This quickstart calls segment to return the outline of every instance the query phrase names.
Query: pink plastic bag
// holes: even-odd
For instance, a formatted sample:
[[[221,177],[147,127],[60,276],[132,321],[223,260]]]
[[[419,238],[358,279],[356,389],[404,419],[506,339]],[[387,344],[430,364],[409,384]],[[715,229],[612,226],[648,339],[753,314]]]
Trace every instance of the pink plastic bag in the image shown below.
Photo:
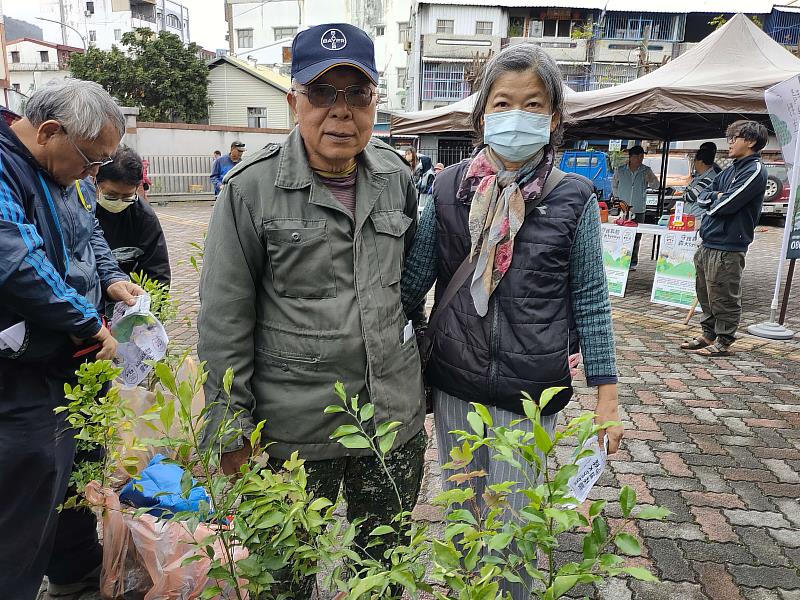
[[[215,558],[221,558],[225,563],[225,553],[221,542],[208,540],[208,544],[204,541],[215,533],[211,525],[201,524],[192,535],[182,523],[158,519],[150,515],[135,517],[127,510],[122,510],[117,493],[107,488],[101,488],[97,482],[91,482],[86,489],[86,497],[94,506],[104,506],[103,527],[103,544],[104,548],[101,581],[101,593],[104,599],[113,600],[140,598],[147,600],[192,600],[198,598],[206,587],[217,583],[207,578],[211,562],[205,555],[199,560],[184,565],[186,558],[199,554],[197,545],[191,541],[213,546]],[[236,547],[232,559],[237,561],[247,557],[247,549]],[[233,590],[225,588],[223,597],[234,597]]]

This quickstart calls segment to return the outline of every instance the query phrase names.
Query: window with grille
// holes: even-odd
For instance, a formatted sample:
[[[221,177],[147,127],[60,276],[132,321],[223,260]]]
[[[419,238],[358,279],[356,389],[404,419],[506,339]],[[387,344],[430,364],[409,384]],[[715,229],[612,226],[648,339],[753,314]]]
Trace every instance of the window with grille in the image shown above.
[[[489,21],[476,21],[475,35],[493,35],[493,22]]]
[[[120,41],[121,39],[122,32],[121,29],[114,29],[114,37],[115,41]]]
[[[410,41],[410,29],[409,22],[398,22],[398,35],[400,43],[404,43]]]
[[[385,26],[383,25],[379,25],[375,27],[375,36],[377,37],[384,36],[385,34]]]
[[[253,28],[247,29],[236,29],[237,37],[237,46],[240,48],[253,48]]]
[[[436,34],[454,34],[454,20],[437,19],[436,30]]]
[[[21,85],[18,83],[13,83],[12,86],[13,90],[19,93],[21,92]]]
[[[43,63],[49,63],[49,52],[47,51],[40,51],[39,54],[40,62]]]
[[[656,13],[627,13],[623,12],[609,15],[605,17],[604,39],[613,39],[642,40],[649,27],[649,40],[656,41],[677,42],[683,39],[685,27],[685,19],[683,15],[676,15]]]
[[[397,86],[400,88],[406,88],[407,72],[407,68],[403,67],[399,67],[395,70],[397,70]]]
[[[176,29],[182,29],[182,24],[180,18],[177,16],[169,13],[166,17],[166,24],[170,27]]]
[[[19,63],[20,61],[20,55],[19,51],[12,51],[11,54],[11,62],[14,63]]]
[[[437,101],[454,102],[467,97],[470,93],[470,85],[465,81],[464,63],[427,63],[423,64],[423,84],[422,99],[426,101]]]
[[[89,41],[92,42],[96,42],[97,40],[97,34],[96,30],[89,30]]]
[[[90,15],[94,15],[95,11],[95,2],[93,1],[87,1],[86,4],[86,12]]]
[[[543,21],[543,32],[542,37],[564,37],[569,38],[571,34],[572,21],[568,20],[563,20],[550,19]]]
[[[248,115],[248,127],[255,128],[267,128],[267,109],[264,107],[248,107],[247,111]]]
[[[297,32],[297,27],[276,27],[272,29],[274,33],[274,38],[276,41],[291,38],[295,36]]]

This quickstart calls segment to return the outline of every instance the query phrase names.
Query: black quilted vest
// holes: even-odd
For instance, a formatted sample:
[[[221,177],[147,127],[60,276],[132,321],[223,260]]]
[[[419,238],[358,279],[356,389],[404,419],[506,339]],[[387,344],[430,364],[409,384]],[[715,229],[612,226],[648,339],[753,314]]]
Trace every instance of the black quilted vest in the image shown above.
[[[593,192],[592,183],[580,176],[568,174],[541,205],[531,212],[516,237],[511,266],[490,298],[488,314],[483,318],[477,315],[469,289],[471,277],[446,307],[436,326],[433,350],[425,376],[431,385],[461,399],[494,406],[522,415],[521,391],[526,391],[536,400],[546,388],[566,386],[545,408],[544,414],[552,414],[562,409],[570,400],[572,393],[568,356],[578,351],[579,341],[572,313],[570,286],[570,257],[579,219]],[[435,297],[438,304],[452,276],[466,257],[470,247],[468,228],[469,207],[456,199],[456,193],[469,164],[464,161],[445,170],[437,177],[434,188],[439,264]]]

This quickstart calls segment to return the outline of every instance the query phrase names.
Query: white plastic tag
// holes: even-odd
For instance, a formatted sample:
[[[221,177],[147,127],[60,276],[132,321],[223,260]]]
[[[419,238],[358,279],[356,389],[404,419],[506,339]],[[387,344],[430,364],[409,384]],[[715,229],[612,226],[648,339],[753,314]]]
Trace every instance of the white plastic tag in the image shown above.
[[[568,486],[579,504],[583,503],[588,496],[590,491],[603,473],[606,464],[608,437],[604,437],[604,449],[600,448],[597,436],[595,436],[586,442],[583,447],[584,450],[590,450],[594,453],[577,461],[578,471],[568,482]]]
[[[407,343],[414,335],[414,331],[413,324],[410,319],[405,326],[403,332],[403,344]]]

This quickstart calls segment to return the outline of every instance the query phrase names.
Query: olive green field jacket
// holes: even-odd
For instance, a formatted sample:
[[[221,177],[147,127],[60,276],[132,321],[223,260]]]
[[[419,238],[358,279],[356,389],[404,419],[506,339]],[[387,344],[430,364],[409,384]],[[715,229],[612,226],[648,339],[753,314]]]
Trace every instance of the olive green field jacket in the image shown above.
[[[254,153],[230,171],[215,206],[205,244],[201,279],[198,353],[209,373],[205,386],[206,403],[211,405],[205,442],[218,442],[219,421],[237,415],[238,425],[247,436],[259,421],[266,421],[261,440],[270,443],[268,454],[285,459],[296,449],[305,460],[324,460],[350,455],[368,455],[370,450],[348,450],[328,437],[339,425],[353,423],[346,414],[324,414],[325,407],[338,403],[333,384],[343,381],[348,394],[375,405],[374,423],[401,421],[394,447],[403,444],[421,430],[425,415],[421,370],[415,337],[404,339],[406,320],[400,300],[400,279],[404,261],[416,231],[417,198],[408,167],[390,146],[373,139],[358,157],[355,217],[340,204],[309,166],[301,136],[296,128],[282,145],[274,144]],[[223,375],[230,366],[235,371],[230,399],[223,388]],[[240,438],[223,442],[226,452],[242,446]]]

